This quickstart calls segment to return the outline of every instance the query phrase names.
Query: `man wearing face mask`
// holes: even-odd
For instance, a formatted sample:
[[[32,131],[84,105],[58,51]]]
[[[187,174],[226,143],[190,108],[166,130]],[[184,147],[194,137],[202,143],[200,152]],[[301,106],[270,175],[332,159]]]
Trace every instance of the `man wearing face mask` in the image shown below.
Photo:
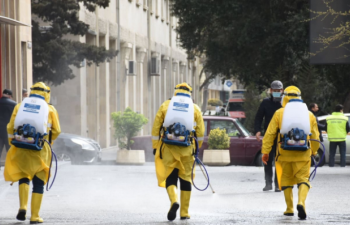
[[[262,123],[265,117],[264,130],[266,131],[271,119],[276,111],[281,108],[281,95],[283,92],[283,85],[281,81],[276,80],[271,83],[270,91],[271,95],[269,98],[265,98],[261,103],[256,115],[255,120],[255,129],[256,139],[261,142],[261,129]],[[265,180],[266,184],[262,191],[267,191],[272,190],[273,174],[273,160],[275,159],[277,139],[276,139],[275,143],[272,147],[269,157],[269,160],[265,166],[264,164]],[[275,172],[275,192],[280,192],[278,185],[277,178]]]

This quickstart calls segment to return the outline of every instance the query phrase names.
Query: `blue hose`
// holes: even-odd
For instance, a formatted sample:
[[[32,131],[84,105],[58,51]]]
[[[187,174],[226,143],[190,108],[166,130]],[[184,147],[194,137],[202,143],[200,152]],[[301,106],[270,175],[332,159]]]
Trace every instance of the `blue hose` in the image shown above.
[[[54,152],[51,147],[51,145],[46,139],[45,142],[47,142],[50,148],[52,154],[51,156],[51,160],[49,169],[48,182],[47,180],[46,190],[49,191],[52,187],[54,183],[57,173],[57,166],[58,168],[57,163],[58,165],[57,161],[57,158]],[[50,186],[49,187],[49,182],[51,174],[51,170],[53,155],[55,158],[56,163],[55,174],[53,180]]]
[[[196,189],[200,191],[204,191],[209,187],[210,181],[208,173],[204,165],[200,159],[198,157],[199,148],[198,146],[198,142],[196,138],[194,138],[196,147],[195,159],[193,164],[192,169],[191,177],[193,185]],[[208,177],[207,182],[208,180],[206,187],[203,189],[198,188],[195,184],[193,178],[195,165],[196,161],[198,165],[203,167],[205,171],[206,175],[207,179]]]
[[[321,159],[317,165],[316,166],[316,162],[314,158],[312,156],[312,159],[314,163],[315,167],[313,171],[311,173],[309,177],[309,181],[311,181],[315,178],[317,171],[317,169],[320,164],[323,160],[325,155],[325,147],[323,143],[318,140],[314,139],[310,139],[310,141],[314,141],[318,142],[322,145],[323,149],[323,154],[321,158]]]

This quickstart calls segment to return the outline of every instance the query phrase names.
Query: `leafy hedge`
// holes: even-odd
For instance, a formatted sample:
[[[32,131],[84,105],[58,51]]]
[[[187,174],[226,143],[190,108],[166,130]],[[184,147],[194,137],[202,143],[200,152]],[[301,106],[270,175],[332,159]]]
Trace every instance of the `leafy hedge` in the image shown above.
[[[148,119],[144,116],[133,111],[131,108],[127,107],[124,112],[118,111],[120,112],[113,112],[112,114],[112,118],[114,122],[115,133],[114,137],[118,140],[119,148],[121,149],[125,149],[130,150],[130,145],[134,142],[130,139],[135,136],[136,136],[138,132],[142,129],[142,126],[148,123]]]
[[[228,149],[230,145],[230,138],[226,132],[226,129],[223,129],[217,128],[212,130],[211,129],[208,140],[209,149]]]
[[[222,106],[223,104],[223,102],[219,99],[209,99],[208,101],[208,105],[215,106]]]

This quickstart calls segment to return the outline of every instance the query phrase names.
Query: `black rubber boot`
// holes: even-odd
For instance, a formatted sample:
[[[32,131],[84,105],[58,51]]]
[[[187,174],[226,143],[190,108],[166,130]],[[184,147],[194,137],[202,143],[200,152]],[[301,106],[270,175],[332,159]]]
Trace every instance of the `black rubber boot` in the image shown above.
[[[190,217],[182,217],[179,219],[184,220],[190,219]]]
[[[179,208],[179,203],[175,202],[171,207],[168,213],[167,217],[169,221],[173,221],[176,217],[176,213]]]
[[[301,220],[305,220],[307,216],[306,217],[306,213],[304,207],[301,205],[297,205],[298,215],[298,216]]]
[[[263,189],[263,191],[268,191],[273,189],[272,186],[272,184],[270,184],[266,183],[266,185]]]
[[[17,220],[24,221],[26,220],[26,210],[19,210],[17,215],[16,218]]]
[[[44,222],[36,221],[30,221],[30,224],[40,224]]]

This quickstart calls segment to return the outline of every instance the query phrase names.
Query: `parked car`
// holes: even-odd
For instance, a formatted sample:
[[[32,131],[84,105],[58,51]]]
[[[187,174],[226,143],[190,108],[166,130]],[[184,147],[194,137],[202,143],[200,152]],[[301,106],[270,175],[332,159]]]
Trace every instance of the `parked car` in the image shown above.
[[[54,151],[57,156],[58,160],[65,161],[69,161],[73,164],[85,164],[90,163],[97,162],[101,161],[100,152],[101,154],[101,148],[99,144],[94,140],[90,138],[83,137],[78,135],[65,133],[61,133],[55,141],[52,147]]]
[[[323,141],[323,143],[325,147],[325,155],[324,159],[321,163],[320,165],[324,165],[324,164],[329,162],[329,142],[327,133],[324,131],[322,131]],[[346,160],[347,164],[350,164],[350,151],[349,153],[350,147],[350,135],[347,135],[346,142],[346,149],[347,147],[346,156]],[[316,157],[315,156],[317,163],[321,160],[322,153],[323,155],[323,150],[321,146],[320,147],[320,148]],[[318,117],[320,123],[325,125],[326,123],[326,118],[330,115],[327,115]],[[340,163],[340,157],[339,148],[338,148],[335,155],[335,163]],[[343,114],[349,118],[349,120],[350,120],[350,113],[345,113]],[[349,121],[347,122],[350,124],[350,121]]]
[[[243,107],[244,101],[244,99],[242,98],[232,98],[234,99],[229,99],[229,101],[226,107],[226,112],[228,112],[228,116],[232,118],[239,118],[244,119],[245,117],[245,112]]]
[[[244,89],[240,89],[236,90],[233,90],[231,93],[230,99],[226,105],[226,112],[227,112],[229,117],[241,119],[245,119],[245,111],[243,107],[244,103],[244,93],[247,91]]]
[[[208,137],[210,130],[218,128],[225,128],[227,133],[230,137],[230,149],[231,165],[251,165],[262,166],[261,155],[261,148],[262,142],[258,142],[255,137],[251,135],[241,123],[236,119],[228,117],[222,116],[203,116],[205,127],[204,141],[202,146],[199,152],[199,157],[202,161],[203,157],[203,150],[208,148]],[[140,149],[145,150],[146,157],[146,161],[154,161],[153,149],[152,148],[151,136],[139,136],[133,138],[134,144],[130,147],[135,150]]]

